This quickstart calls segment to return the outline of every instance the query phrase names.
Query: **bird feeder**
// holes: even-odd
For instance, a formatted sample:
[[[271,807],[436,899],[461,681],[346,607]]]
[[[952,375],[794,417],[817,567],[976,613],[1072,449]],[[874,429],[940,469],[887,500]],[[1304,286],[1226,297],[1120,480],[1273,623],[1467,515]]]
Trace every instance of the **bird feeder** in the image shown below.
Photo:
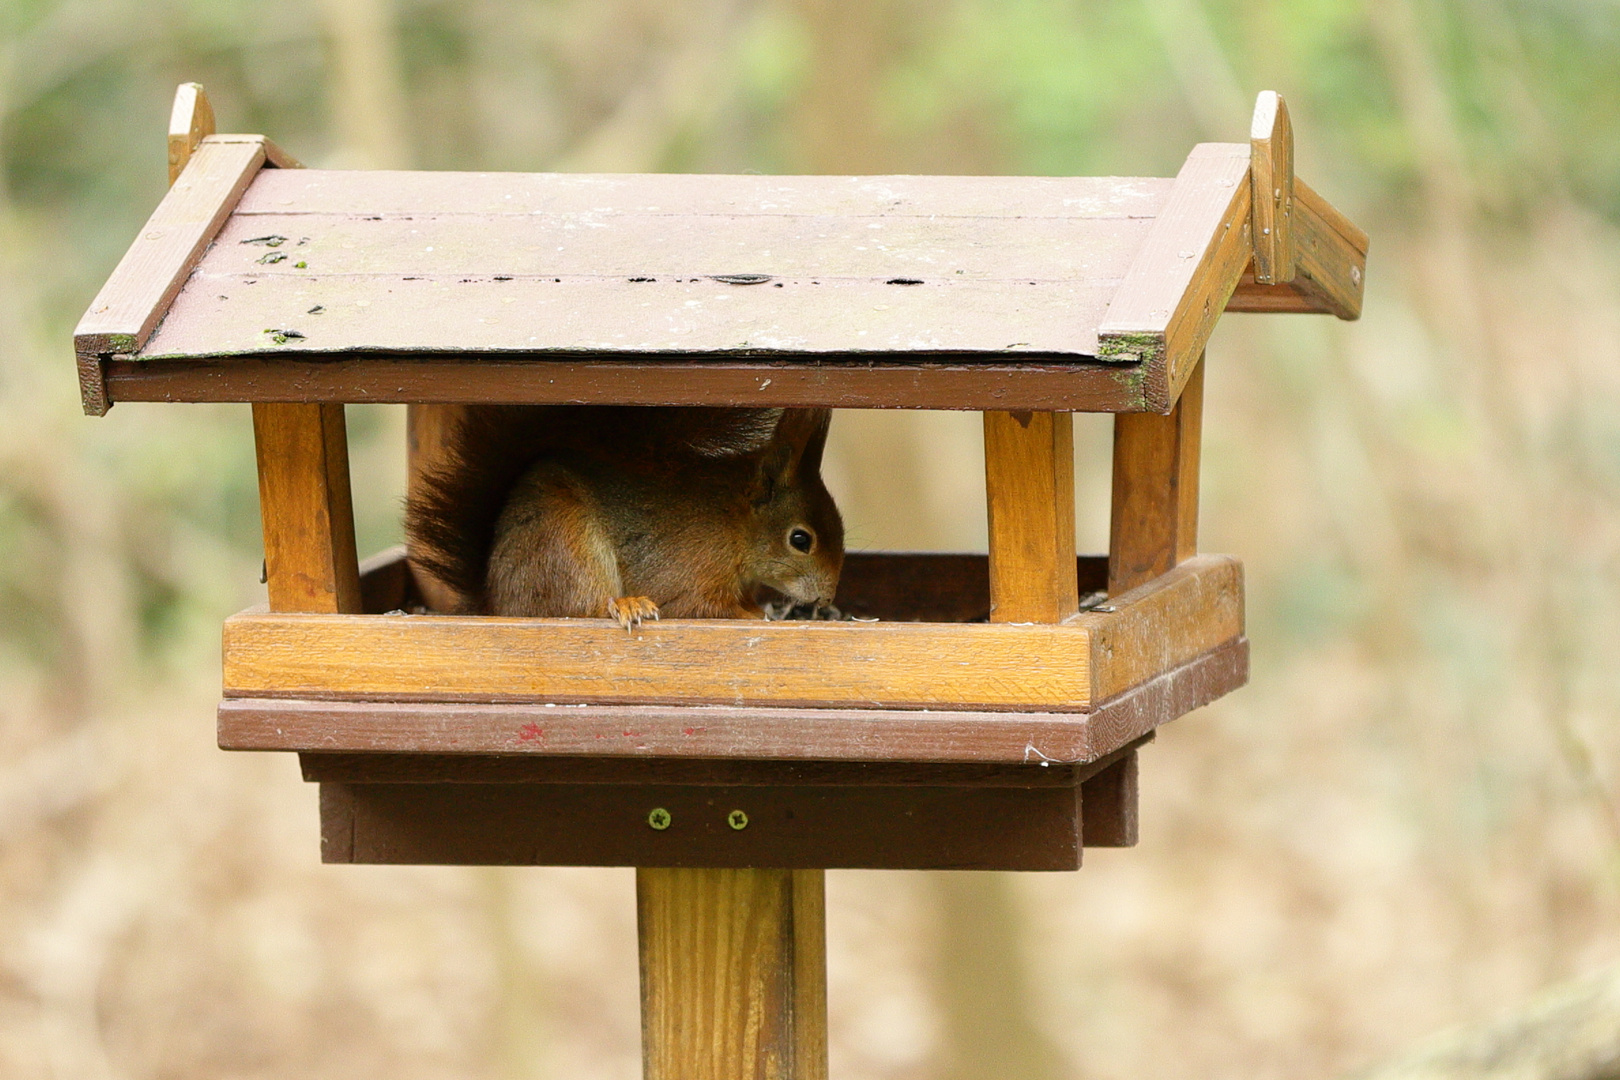
[[[1196,550],[1204,347],[1223,311],[1360,314],[1367,237],[1294,174],[1289,114],[1276,94],[1261,94],[1248,143],[1196,145],[1175,178],[591,175],[307,170],[261,135],[218,135],[200,87],[179,91],[169,134],[171,187],[80,323],[75,340],[84,408],[97,416],[119,401],[253,403],[269,602],[225,621],[221,747],[295,752],[320,791],[322,859],[334,863],[637,866],[647,1077],[825,1077],[824,868],[1075,870],[1084,848],[1136,842],[1137,749],[1161,725],[1240,686],[1248,677],[1241,564]],[[413,478],[432,462],[454,407],[471,403],[862,407],[983,411],[989,554],[850,553],[836,605],[873,622],[662,620],[627,634],[610,620],[434,615],[438,589],[400,549],[357,562],[343,406],[357,401],[410,404]],[[1071,413],[1115,413],[1110,551],[1075,555]]]

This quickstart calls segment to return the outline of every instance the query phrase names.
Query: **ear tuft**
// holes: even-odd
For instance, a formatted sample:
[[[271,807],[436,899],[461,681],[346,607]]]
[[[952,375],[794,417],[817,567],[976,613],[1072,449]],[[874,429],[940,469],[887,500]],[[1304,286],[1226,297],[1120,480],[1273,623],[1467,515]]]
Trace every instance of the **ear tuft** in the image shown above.
[[[780,445],[789,448],[786,475],[802,476],[818,474],[830,426],[831,409],[785,409],[776,429],[773,446]]]
[[[829,427],[831,411],[827,409],[790,408],[782,410],[771,439],[760,459],[752,496],[755,505],[762,505],[772,498],[778,485],[791,485],[803,478],[818,476]]]

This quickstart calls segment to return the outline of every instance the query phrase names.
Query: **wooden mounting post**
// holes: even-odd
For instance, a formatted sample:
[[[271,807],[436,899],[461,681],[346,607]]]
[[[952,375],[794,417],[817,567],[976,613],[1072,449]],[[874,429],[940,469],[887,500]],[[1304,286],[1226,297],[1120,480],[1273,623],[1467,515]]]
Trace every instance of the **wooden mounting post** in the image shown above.
[[[824,871],[817,870],[729,869],[642,869],[637,874],[645,1080],[827,1080],[827,1057]]]
[[[1072,415],[1068,413],[1036,412],[986,412],[984,416],[991,606],[990,621],[1058,623],[1076,613],[1078,606],[1074,523]]]
[[[1197,553],[1198,482],[1204,362],[1201,356],[1170,414],[1124,413],[1115,416],[1109,567],[1109,593],[1114,596],[1154,579]]]
[[[444,461],[451,435],[464,406],[443,404],[409,404],[407,408],[408,475],[407,480],[408,497],[414,499],[426,474],[437,469]],[[413,565],[411,571],[419,590],[429,609],[448,614],[459,609],[459,598],[454,591],[419,567]]]
[[[1287,107],[1282,97],[1272,90],[1259,93],[1251,125],[1251,200],[1254,280],[1261,284],[1280,284],[1293,281],[1296,275],[1296,258],[1293,223],[1295,198],[1293,133]]]

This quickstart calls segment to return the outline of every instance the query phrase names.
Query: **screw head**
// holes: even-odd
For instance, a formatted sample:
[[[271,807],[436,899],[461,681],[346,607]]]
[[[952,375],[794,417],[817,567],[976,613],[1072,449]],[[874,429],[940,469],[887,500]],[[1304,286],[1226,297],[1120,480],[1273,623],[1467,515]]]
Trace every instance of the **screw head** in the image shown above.
[[[672,822],[672,816],[667,809],[660,807],[651,810],[648,815],[647,822],[650,827],[658,832],[668,829]]]
[[[746,828],[749,822],[748,815],[739,808],[730,812],[727,818],[727,822],[732,829],[740,831]]]

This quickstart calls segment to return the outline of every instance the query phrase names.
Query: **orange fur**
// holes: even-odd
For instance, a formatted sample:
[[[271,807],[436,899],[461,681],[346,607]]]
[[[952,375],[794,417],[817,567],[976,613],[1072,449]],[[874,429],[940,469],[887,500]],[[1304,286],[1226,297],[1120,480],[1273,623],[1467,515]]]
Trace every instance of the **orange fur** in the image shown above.
[[[407,525],[421,563],[461,592],[463,610],[512,615],[614,617],[628,627],[648,617],[758,617],[761,590],[772,590],[800,602],[831,602],[843,559],[842,522],[818,472],[829,416],[827,410],[641,409],[580,406],[472,409],[453,440],[448,468],[432,477],[408,508]],[[808,553],[793,546],[807,535],[813,540]]]

